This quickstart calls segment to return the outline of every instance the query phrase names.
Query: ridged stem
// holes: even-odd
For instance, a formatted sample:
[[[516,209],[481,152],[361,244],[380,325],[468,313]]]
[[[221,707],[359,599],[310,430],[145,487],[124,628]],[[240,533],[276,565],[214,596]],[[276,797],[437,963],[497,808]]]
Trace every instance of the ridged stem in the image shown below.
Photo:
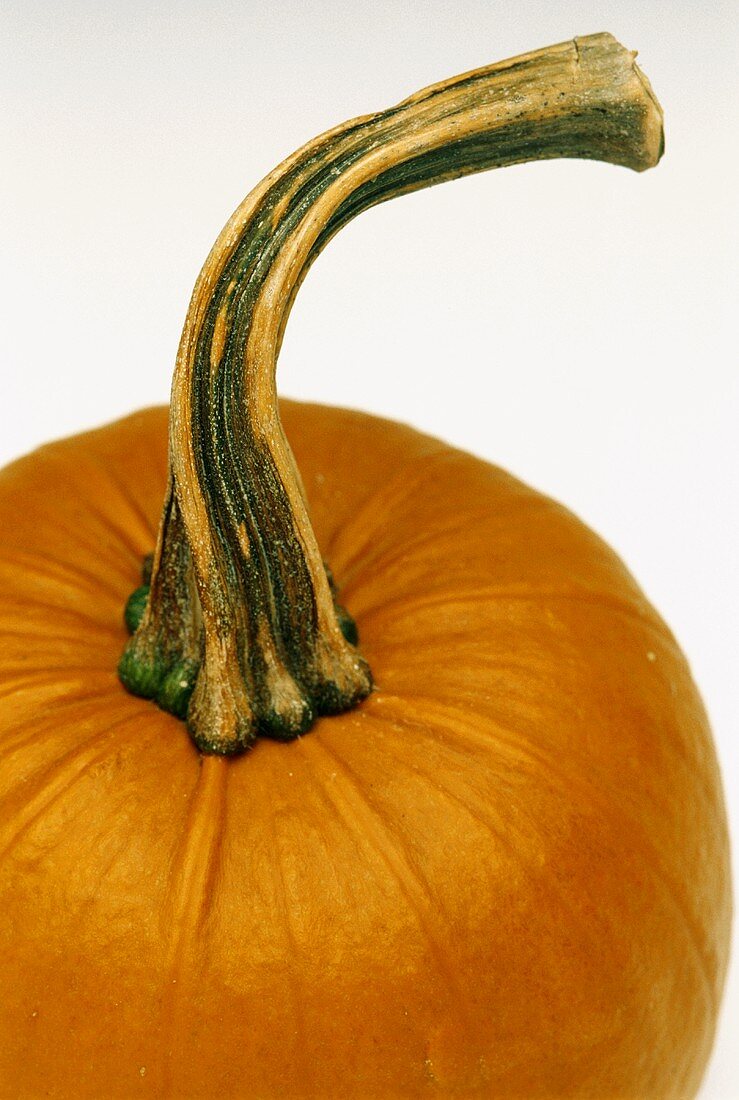
[[[640,170],[656,164],[662,152],[661,111],[632,54],[605,33],[538,51],[427,87],[389,110],[350,121],[312,141],[282,163],[244,201],[221,233],[196,284],[181,341],[173,383],[170,422],[170,479],[148,592],[137,595],[144,614],[121,660],[120,675],[128,688],[183,716],[200,750],[228,754],[246,749],[258,733],[287,740],[307,730],[317,715],[342,711],[356,704],[371,691],[371,675],[353,642],[352,622],[339,607],[310,523],[300,479],[279,419],[274,371],[284,329],[296,292],[312,262],[339,228],[364,209],[398,195],[473,172],[528,160],[564,157],[598,159]]]

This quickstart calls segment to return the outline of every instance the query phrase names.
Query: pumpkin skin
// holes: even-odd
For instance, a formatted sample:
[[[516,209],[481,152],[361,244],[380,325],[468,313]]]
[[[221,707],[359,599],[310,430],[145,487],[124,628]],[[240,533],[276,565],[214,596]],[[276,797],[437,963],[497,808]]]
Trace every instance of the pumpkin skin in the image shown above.
[[[730,915],[728,848],[720,779],[703,707],[676,643],[617,557],[569,512],[497,469],[403,426],[342,410],[282,403],[283,422],[301,470],[316,533],[358,627],[377,687],[356,711],[320,719],[310,734],[287,745],[263,740],[242,758],[200,757],[177,720],[123,690],[115,673],[125,634],[120,610],[155,539],[167,469],[167,410],[147,410],[109,427],[43,448],[0,473],[0,747],[0,1092],[12,1097],[352,1097],[493,1096],[684,1097],[695,1092],[709,1053],[727,958]]]

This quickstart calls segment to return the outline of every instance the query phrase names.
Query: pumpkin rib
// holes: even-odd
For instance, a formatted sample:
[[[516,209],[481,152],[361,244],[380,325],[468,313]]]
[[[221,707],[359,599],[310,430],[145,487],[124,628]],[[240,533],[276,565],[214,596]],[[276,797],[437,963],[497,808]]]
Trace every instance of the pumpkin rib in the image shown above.
[[[84,501],[88,521],[97,520],[106,534],[113,536],[119,549],[124,549],[136,558],[141,554],[140,541],[136,534],[141,534],[144,545],[150,545],[156,536],[156,526],[135,501],[130,491],[115,475],[110,463],[105,464],[89,445],[90,436],[95,434],[94,430],[85,436],[88,446],[84,441],[78,452],[74,470],[76,482],[73,486],[79,499]],[[37,452],[39,458],[45,458],[49,466],[59,466],[69,474],[66,455],[62,445],[55,451],[52,444],[49,450]],[[138,533],[121,521],[118,507],[121,503],[131,509],[131,514],[141,529]],[[56,522],[63,522],[65,512],[57,512],[54,517]],[[79,531],[76,527],[72,533],[72,542]]]
[[[396,843],[394,849],[406,852],[405,844],[398,836],[394,823],[390,823],[386,815],[373,798],[362,789],[361,783],[352,767],[345,758],[327,745],[325,733],[321,732],[311,740],[311,750],[318,742],[322,750],[328,750],[340,768],[351,777],[353,791],[361,796],[362,801],[382,824],[384,831],[395,835]],[[557,898],[563,913],[572,918],[564,927],[572,927],[576,912],[567,896],[558,886],[554,866],[550,864],[548,871],[539,867],[539,885],[544,876],[548,880],[547,899]],[[698,944],[693,937],[693,929],[687,920],[683,930],[697,960],[699,973],[705,984],[708,1001],[713,1004],[714,996],[713,985]],[[420,915],[421,902],[414,902],[412,909],[418,915],[420,928],[424,935],[424,942],[433,948],[435,961],[439,948],[439,944],[444,942],[444,936],[431,931]],[[513,859],[518,855],[519,867],[521,853],[502,831],[493,830],[488,822],[487,827]],[[425,880],[419,868],[412,867],[412,881],[421,884],[422,894],[430,904],[430,911],[435,912],[435,898],[423,885]],[[465,1005],[465,992],[450,985],[450,989],[457,995],[456,1009],[459,1016],[461,1006]],[[464,1027],[466,1033],[472,1031],[473,1021],[470,1016]],[[403,860],[403,867],[411,867],[407,855]],[[580,935],[587,934],[582,925],[577,925]],[[647,871],[654,871],[654,867],[647,862]],[[461,802],[463,809],[469,813],[469,807]],[[669,900],[675,905],[677,900],[672,896]],[[398,871],[393,867],[393,872],[397,879]],[[403,893],[408,901],[407,891],[403,889]]]
[[[416,777],[420,775],[433,786],[434,791],[461,809],[493,837],[495,841],[506,854],[507,861],[518,869],[523,871],[528,882],[546,893],[547,898],[554,900],[561,916],[565,917],[562,927],[577,929],[579,937],[587,940],[596,952],[600,944],[602,932],[578,921],[578,911],[573,901],[558,880],[556,863],[550,859],[541,864],[532,857],[522,859],[522,854],[527,852],[528,846],[520,831],[512,833],[511,822],[484,816],[480,809],[473,809],[469,802],[430,774],[412,770],[408,773]],[[394,765],[409,768],[402,752],[391,750]],[[527,819],[528,830],[538,836],[543,835],[535,819]],[[583,1048],[582,1058],[589,1058],[593,1052],[593,1047]],[[474,780],[468,780],[465,795],[474,789]],[[474,791],[476,797],[484,807],[484,798]],[[497,741],[490,750],[496,752],[498,747]],[[519,809],[516,822],[518,827],[521,816]],[[387,745],[383,740],[383,752],[387,752]]]
[[[76,595],[99,597],[103,594],[119,607],[121,603],[121,589],[107,580],[100,572],[84,570],[80,567],[41,557],[37,550],[30,557],[45,563],[41,569],[27,568],[28,577],[34,579],[57,581],[51,570],[52,565],[59,572],[76,573],[78,578],[90,583],[90,587],[81,587],[76,584],[70,585],[72,592]],[[83,612],[65,605],[48,604],[38,599],[34,593],[31,598],[40,608],[56,612],[65,611],[82,616]],[[19,563],[6,558],[3,562],[14,572],[19,569]],[[90,553],[91,560],[95,561],[99,559],[99,547],[94,554]],[[11,589],[6,598],[13,598]],[[89,621],[98,622],[91,616]],[[59,580],[61,585],[65,584],[65,580]],[[45,564],[48,560],[49,569]]]
[[[115,467],[109,462],[104,461],[91,447],[86,453],[86,457],[97,474],[107,481],[120,501],[124,503],[136,520],[144,537],[143,541],[148,541],[153,545],[157,535],[158,525],[158,516],[153,518],[146,513],[139,503],[135,495],[127,483],[115,474]],[[115,531],[116,535],[120,534],[122,545],[129,546],[134,554],[138,555],[140,551],[137,542],[133,542],[131,534],[127,527],[109,523],[110,528]]]
[[[464,533],[474,529],[474,525],[466,515],[461,522],[453,522],[445,531],[431,525],[422,534],[406,540],[392,539],[389,544],[382,544],[387,530],[393,528],[393,513],[384,510],[388,505],[381,496],[376,506],[382,503],[385,516],[382,525],[367,533],[365,546],[356,551],[354,560],[348,565],[341,560],[341,554],[337,553],[337,572],[342,578],[342,590],[353,591],[364,575],[370,575],[378,570],[386,571],[409,557],[423,560],[436,550],[441,536],[454,532]],[[505,513],[496,507],[495,516],[496,521],[505,519]],[[405,510],[412,508],[413,494],[409,494]],[[527,508],[532,512],[541,510],[532,502]],[[527,509],[517,510],[516,515],[523,515]],[[352,533],[355,525],[349,524],[349,529]],[[372,544],[372,549],[367,549],[367,544]],[[489,519],[489,510],[485,518]],[[433,487],[429,492],[433,495]]]
[[[73,606],[63,607],[38,602],[35,596],[24,601],[21,597],[17,600],[6,599],[3,592],[2,597],[4,606],[0,611],[0,628],[5,633],[8,621],[12,622],[15,616],[41,613],[46,616],[46,629],[43,635],[50,641],[58,642],[65,636],[55,633],[58,619],[62,626],[72,625],[64,620],[70,619],[78,623],[85,635],[98,635],[100,639],[97,647],[114,645],[120,640],[122,620],[108,618],[98,619]],[[69,650],[73,651],[85,647],[78,632],[70,638]],[[52,620],[50,629],[49,618]]]
[[[488,714],[479,714],[467,725],[468,711],[452,704],[444,704],[431,696],[411,696],[382,692],[382,700],[397,700],[404,708],[393,716],[393,721],[423,731],[427,725],[442,736],[451,736],[485,749],[489,748],[489,740],[478,732],[477,726],[480,721],[494,729],[495,750],[505,747],[515,757],[522,758],[534,765],[533,772],[557,777],[561,782],[561,792],[566,795],[568,788],[581,784],[592,790],[599,790],[603,784],[613,793],[615,803],[623,810],[624,789],[613,782],[608,772],[587,754],[568,745],[567,754],[579,764],[571,773],[560,769],[561,747],[553,743],[549,749],[534,730],[527,734],[526,725],[514,726]],[[699,774],[694,761],[689,760],[682,751],[675,746],[677,758],[698,784],[696,792],[702,796],[708,810],[714,803],[706,778]],[[423,718],[411,718],[403,712],[409,701],[417,711],[421,703]],[[599,784],[595,784],[591,778],[594,768],[598,771]],[[443,713],[431,715],[431,710]]]
[[[31,540],[34,545],[33,556],[37,559],[46,557],[38,549],[39,543],[46,535],[60,555],[67,548],[75,554],[74,562],[61,561],[57,558],[53,565],[74,569],[79,573],[85,572],[79,564],[81,558],[97,563],[100,559],[101,547],[99,538],[90,540],[84,537],[84,531],[91,531],[91,525],[73,520],[66,522],[64,510],[56,507],[50,522],[46,516],[43,521],[49,525],[33,531]],[[109,541],[105,548],[105,572],[102,576],[94,572],[89,574],[96,595],[103,589],[120,604],[121,596],[117,584],[109,580],[111,572],[118,571],[121,586],[125,587],[129,582],[131,562],[139,555],[131,548]],[[103,512],[98,512],[96,517],[102,532],[109,531],[115,540],[116,533]],[[74,500],[84,506],[86,516],[95,514],[95,507],[87,496],[78,495]],[[111,554],[114,544],[126,554],[125,559],[114,564]],[[49,475],[49,482],[55,484],[54,475]],[[66,501],[70,500],[68,487],[66,488]],[[1,505],[4,509],[8,506],[4,500]]]
[[[515,660],[501,655],[494,649],[488,652],[481,651],[480,642],[469,638],[469,629],[460,628],[459,632],[450,631],[445,635],[441,626],[437,641],[432,640],[427,649],[424,639],[424,653],[415,655],[411,667],[427,671],[431,682],[433,669],[437,667],[440,660],[447,660],[452,646],[455,658],[465,658],[465,666],[471,676],[483,678],[508,673],[525,674],[538,683],[547,682],[546,677],[533,664],[531,658]],[[408,644],[405,639],[396,642],[383,639],[382,650],[385,666],[395,657],[406,672],[409,667],[405,660]],[[376,695],[385,695],[381,673],[376,684]]]
[[[15,695],[32,694],[32,701],[34,709],[39,705],[55,704],[72,696],[79,695],[81,687],[79,676],[72,680],[57,680],[56,676],[39,687],[37,683],[38,673],[15,683],[10,690],[5,691],[0,685],[0,704],[9,701]],[[108,672],[104,678],[104,687],[98,690],[102,698],[110,693],[110,676]],[[44,686],[53,691],[51,701],[42,694]],[[85,694],[89,692],[90,686],[86,681],[84,686]],[[92,689],[91,695],[97,695],[96,689]],[[58,688],[62,687],[63,691],[59,692]],[[12,730],[14,726],[9,726],[8,729]]]
[[[556,514],[581,525],[579,517],[560,502],[541,494],[501,466],[489,462],[470,452],[445,442],[432,435],[378,416],[374,418],[380,431],[384,425],[401,428],[408,438],[406,447],[425,445],[423,449],[394,469],[392,475],[376,484],[368,497],[357,502],[339,530],[342,535],[350,535],[354,544],[356,538],[353,528],[371,524],[377,526],[377,504],[381,501],[383,512],[405,515],[412,500],[418,496],[432,494],[440,479],[454,491],[458,489],[464,473],[470,473],[496,491],[496,516],[516,518],[530,510]],[[472,507],[470,515],[482,521],[490,517],[489,507]],[[460,522],[455,512],[441,529],[459,530]],[[364,561],[369,547],[361,546],[359,553]],[[593,532],[582,526],[592,539],[602,542]],[[339,413],[352,412],[337,407]],[[439,523],[438,514],[433,518]]]
[[[443,604],[447,601],[478,600],[485,603],[503,599],[536,602],[544,599],[571,600],[602,605],[635,617],[659,632],[674,645],[674,638],[665,623],[648,602],[645,596],[623,564],[612,551],[608,550],[609,564],[618,568],[630,585],[630,600],[616,597],[606,589],[594,590],[583,586],[566,590],[535,582],[495,584],[474,579],[471,588],[460,588],[460,578],[454,576],[450,581],[438,568],[438,557],[431,557],[430,550],[438,553],[437,544],[440,532],[434,528],[416,542],[398,541],[386,552],[376,546],[372,554],[361,550],[357,553],[362,559],[362,572],[358,573],[344,562],[341,576],[343,593],[365,618],[380,609],[394,612],[398,606],[410,605],[414,610]],[[385,574],[396,564],[414,564],[416,560],[427,565],[428,573],[422,593],[414,594],[411,602],[407,596],[377,598],[375,604],[362,604],[363,589],[375,571],[380,570]],[[577,524],[576,535],[592,536],[574,515],[572,520]],[[459,533],[474,528],[466,514],[459,527]],[[462,578],[462,585],[471,583]]]
[[[56,678],[56,674],[71,673],[83,673],[86,679],[88,675],[97,676],[104,676],[111,680],[110,666],[103,665],[98,667],[87,664],[73,664],[69,663],[53,666],[45,663],[43,668],[29,671],[27,666],[16,666],[9,664],[3,666],[3,674],[12,680],[14,673],[21,677],[38,675],[44,678]]]
[[[359,550],[362,569],[380,568],[384,569],[391,568],[400,560],[408,556],[426,559],[429,553],[434,551],[441,539],[445,537],[462,535],[478,525],[477,521],[490,520],[490,511],[487,510],[478,517],[473,511],[465,510],[461,519],[457,518],[442,526],[437,523],[408,539],[384,546],[378,541],[371,550]],[[516,516],[538,512],[549,513],[549,508],[543,507],[541,499],[528,501],[527,509],[515,509]],[[505,512],[498,509],[496,500],[495,520],[496,524],[505,519]],[[427,490],[433,494],[436,487]],[[388,523],[392,518],[392,513],[389,514]],[[383,530],[378,530],[377,534],[382,534]]]
[[[83,716],[88,709],[91,717],[98,713],[102,701],[116,701],[116,694],[109,686],[96,690],[86,687],[83,699],[79,698],[79,682],[75,682],[73,686],[76,690],[73,694],[57,698],[52,702],[53,713],[44,715],[40,720],[36,712],[26,716],[19,721],[15,720],[3,730],[0,751],[0,760],[5,761],[15,752],[20,751],[43,739],[47,732],[53,732],[59,725],[63,725],[70,720],[71,715],[63,713],[68,710],[78,710],[84,706]],[[15,739],[20,733],[20,741]]]
[[[21,632],[8,629],[7,623],[12,622],[15,616],[28,614],[29,608],[34,612],[43,612],[46,616],[46,629],[43,634],[48,640],[57,642],[66,637],[55,633],[57,618],[65,625],[64,620],[68,617],[77,622],[84,630],[85,634],[99,635],[103,644],[111,644],[119,640],[121,632],[121,622],[103,622],[72,606],[65,608],[38,602],[35,597],[30,601],[6,599],[2,593],[4,607],[0,611],[0,628],[5,635],[16,634],[20,636]],[[70,637],[70,649],[85,648],[79,632]],[[50,612],[53,619],[53,628],[49,629],[48,620]]]
[[[9,628],[0,621],[0,629],[4,638],[32,641],[36,645],[35,655],[40,657],[38,642],[44,641],[53,647],[60,643],[66,646],[73,646],[81,651],[90,650],[98,651],[100,646],[94,637],[87,636],[81,640],[79,633],[75,634],[49,633],[48,629],[41,625],[35,624],[37,629],[30,629],[34,624],[27,619],[23,629]],[[97,627],[99,634],[110,641],[120,632],[111,628]]]
[[[395,858],[390,854],[395,850],[386,841],[394,831],[371,798],[362,788],[361,783],[342,755],[326,743],[325,737],[315,737],[313,742],[334,762],[338,770],[344,773],[347,784],[346,791],[351,791],[353,807],[360,807],[358,814],[349,807],[350,799],[346,798],[345,807],[338,804],[336,799],[337,787],[325,788],[325,792],[347,827],[365,843],[371,842],[373,850],[389,871],[417,924],[437,969],[458,1006],[463,1023],[468,1020],[469,1014],[464,1004],[459,985],[439,949],[438,938],[430,928],[424,912],[424,903],[429,903],[429,911],[434,912],[435,898],[420,870],[411,864],[402,848],[398,849]]]
[[[559,787],[558,792],[566,796],[569,789],[580,787],[592,801],[598,801],[600,811],[613,814],[631,830],[639,830],[639,822],[624,808],[624,791],[614,786],[605,774],[600,771],[600,778],[613,790],[614,798],[610,799],[590,777],[593,762],[585,758],[585,767],[575,769],[570,773],[563,773],[553,761],[556,757],[543,756],[529,748],[523,750],[519,742],[521,731],[508,730],[495,720],[485,715],[486,726],[495,726],[496,734],[494,750],[498,751],[505,741],[499,737],[500,730],[509,735],[513,732],[507,747],[514,750],[516,755],[526,757],[534,766],[531,773],[548,780],[556,776]],[[647,850],[649,859],[645,860],[648,871],[654,872],[663,889],[663,893],[678,911],[699,964],[699,968],[708,988],[713,1010],[718,1006],[713,975],[714,967],[710,966],[697,919],[692,913],[682,894],[679,881],[667,871],[657,850],[647,834],[639,833],[639,844]],[[462,712],[453,723],[448,715],[437,720],[425,708],[422,721],[408,718],[402,714],[394,717],[395,721],[423,730],[428,726],[445,736],[451,731],[458,733],[468,716]],[[477,731],[475,725],[471,725],[462,736],[474,737]],[[570,747],[567,753],[579,761],[584,759]]]
[[[480,680],[487,695],[505,684],[508,698],[529,694],[533,690],[551,689],[556,683],[555,675],[546,666],[548,653],[535,654],[527,660],[518,661],[502,656],[493,648],[486,651],[460,628],[459,633],[451,631],[446,637],[440,632],[437,639],[432,641],[423,654],[414,654],[412,659],[406,659],[408,640],[396,640],[382,641],[382,665],[378,665],[376,693],[382,695],[387,694],[404,698],[422,698],[423,692],[406,695],[406,686],[396,686],[397,676],[415,674],[423,686],[433,688],[433,680],[439,681],[439,662],[448,662],[449,653],[452,649],[456,659],[463,659],[470,676]],[[439,693],[427,697],[440,699],[446,690],[446,680]],[[371,653],[377,649],[370,638],[366,649]],[[506,673],[512,673],[517,680],[506,683]],[[475,700],[465,696],[465,700],[474,708]]]
[[[25,672],[9,688],[7,684],[0,686],[0,701],[6,700],[25,691],[31,690],[37,683],[39,677],[43,680],[48,679],[48,686],[53,687],[65,685],[73,691],[80,691],[80,678],[76,677],[68,681],[60,680],[56,673],[49,677],[46,669],[37,669],[32,672]],[[106,683],[110,684],[111,680],[110,673],[107,668],[104,674],[99,671],[96,675],[105,679]],[[111,689],[105,688],[106,693]]]
[[[327,540],[324,548],[327,558],[341,562],[341,569],[347,573],[358,560],[363,560],[368,544],[362,545],[357,541],[355,532],[370,517],[374,519],[379,504],[386,507],[397,487],[412,480],[414,471],[417,465],[429,462],[440,451],[445,450],[447,445],[431,436],[407,428],[408,436],[416,437],[428,445],[428,449],[402,464],[393,474],[391,478],[375,485],[359,500],[353,501],[351,514],[343,525],[336,527]],[[342,545],[345,541],[355,548],[349,560],[342,557]]]
[[[222,759],[210,756],[201,761],[189,801],[173,864],[162,921],[167,943],[162,972],[167,975],[162,1006],[162,1029],[167,1038],[163,1068],[164,1094],[174,1094],[178,1047],[176,1040],[186,1029],[185,1023],[197,990],[193,961],[197,959],[199,951],[198,936],[214,903],[214,890],[223,839],[227,799],[228,774]]]
[[[48,767],[41,778],[48,777],[46,783],[33,793],[20,811],[16,809],[12,824],[17,827],[10,839],[4,846],[0,843],[0,860],[4,860],[39,819],[61,800],[92,767],[106,758],[110,752],[110,745],[98,752],[90,752],[93,745],[117,731],[120,727],[133,720],[136,716],[129,713],[107,725],[105,729],[97,732],[79,746],[70,750]],[[58,774],[67,762],[70,767]],[[117,739],[114,748],[119,744]]]
[[[210,905],[210,894],[218,856],[212,849],[219,849],[221,845],[226,801],[227,772],[203,759],[198,767],[176,852],[173,856],[173,870],[165,913],[164,922],[172,934],[167,957],[167,970],[187,949],[180,947],[195,935],[207,919],[206,901]]]
[[[115,567],[123,585],[130,583],[130,571],[133,564],[140,565],[141,559],[153,543],[156,536],[148,531],[142,531],[142,539],[136,534],[126,537],[125,528],[112,521],[106,510],[101,507],[96,499],[85,499],[84,503],[87,517],[95,516],[102,532],[111,534],[115,545],[106,547],[106,564],[111,573]],[[115,548],[119,560],[114,564],[111,552]],[[77,527],[70,533],[70,540],[76,536]]]
[[[293,960],[299,959],[299,939],[294,929],[283,855],[283,847],[280,843],[278,835],[276,815],[272,815],[270,823],[271,836],[275,861],[275,872],[272,880],[277,883],[276,892],[281,920],[275,922],[279,927],[285,947],[285,958],[289,961],[280,974],[289,989],[290,1005],[290,1022],[294,1029],[295,1042],[299,1047],[303,1045],[309,1030],[302,1007],[302,994],[299,977]],[[307,1080],[303,1085],[308,1096],[311,1092],[311,1082]]]
[[[379,505],[384,515],[391,515],[394,508],[401,511],[408,505],[415,495],[423,490],[423,481],[416,480],[418,470],[423,473],[429,472],[435,462],[448,455],[449,446],[436,438],[419,432],[402,424],[410,441],[417,446],[419,440],[429,444],[429,449],[417,454],[393,471],[392,476],[380,481],[371,488],[361,500],[353,501],[351,512],[342,525],[333,531],[325,547],[327,555],[346,573],[350,572],[358,562],[366,566],[377,533],[382,529],[378,524],[377,515]],[[398,427],[394,423],[377,417],[378,428],[386,423]],[[358,534],[364,526],[370,529],[359,539]],[[343,547],[344,542],[349,546],[349,558]]]
[[[454,803],[486,831],[490,833],[511,858],[514,863],[521,864],[521,850],[516,847],[515,840],[507,835],[506,828],[510,829],[510,822],[503,822],[500,817],[489,817],[484,815],[484,798],[475,790],[474,779],[468,780],[465,793],[472,792],[481,804],[476,808],[453,791],[435,775],[422,770],[423,765],[409,765],[402,752],[391,750],[394,764],[406,769],[410,776],[424,780],[434,792]],[[559,889],[555,889],[563,908],[572,916],[571,907],[567,902],[564,895]],[[403,724],[417,731],[428,733],[424,726],[408,722]],[[489,755],[496,755],[500,743],[496,742],[487,745]],[[527,824],[531,832],[539,834],[536,821],[529,818]],[[368,718],[382,725],[385,720],[379,716],[369,714]],[[479,756],[473,762],[473,773],[479,766]],[[436,741],[434,747],[445,747],[442,742]],[[383,753],[388,750],[383,738]],[[533,868],[533,862],[528,865]]]
[[[448,591],[443,590],[429,596],[399,597],[394,600],[383,600],[379,598],[374,606],[363,606],[357,613],[365,627],[375,617],[380,618],[386,612],[396,623],[399,609],[411,614],[439,607],[443,609],[452,604],[470,603],[473,609],[483,601],[487,604],[513,602],[538,604],[545,600],[556,601],[571,601],[591,605],[617,615],[634,620],[658,636],[673,650],[679,650],[676,641],[668,626],[645,608],[635,606],[606,593],[566,592],[534,587],[528,592],[496,588],[479,588],[470,592],[461,592],[450,587]],[[356,590],[352,595],[356,597]]]
[[[481,710],[474,714],[474,722],[494,727],[497,744],[504,742],[512,749],[527,753],[531,761],[546,769],[557,768],[563,748],[554,742],[548,747],[547,742],[529,732],[526,725],[509,722]],[[445,706],[438,696],[392,692],[380,689],[376,695],[384,702],[396,700],[402,708],[390,717],[406,722],[404,707],[418,707],[426,723],[433,708],[441,709],[442,715],[433,721],[443,731],[445,722],[451,725],[446,731],[479,748],[487,745],[484,736],[476,738],[476,727],[472,726],[464,731],[455,728],[456,715],[461,719],[472,709],[465,701],[465,706]],[[689,756],[681,740],[673,737],[664,741],[662,747],[669,751],[676,765],[684,775],[691,775],[695,786],[695,796],[701,799],[707,811],[715,804],[715,779],[716,761],[712,758],[712,768],[707,769],[697,755]],[[576,749],[571,742],[567,747],[567,755],[571,756],[583,771],[597,770],[599,780],[620,799],[624,797],[624,791],[615,784],[610,772],[584,751]],[[563,773],[564,789],[570,773]]]

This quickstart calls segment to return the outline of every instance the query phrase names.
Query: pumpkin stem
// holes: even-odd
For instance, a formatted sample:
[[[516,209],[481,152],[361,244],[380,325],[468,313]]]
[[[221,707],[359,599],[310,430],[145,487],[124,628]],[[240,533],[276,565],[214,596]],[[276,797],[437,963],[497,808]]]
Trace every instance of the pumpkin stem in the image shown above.
[[[350,121],[315,139],[283,162],[246,198],[221,233],[198,279],[185,323],[174,376],[170,416],[170,480],[147,594],[141,587],[129,605],[129,622],[136,628],[118,667],[127,688],[186,718],[195,743],[205,753],[235,753],[247,748],[259,734],[287,740],[307,731],[317,715],[350,709],[371,691],[371,674],[355,646],[357,629],[335,600],[335,592],[311,527],[300,479],[279,419],[274,368],[293,299],[312,262],[335,233],[356,214],[383,200],[466,174],[522,161],[562,157],[598,159],[640,170],[656,165],[663,149],[661,111],[632,54],[604,33],[547,48],[433,85],[387,110]]]

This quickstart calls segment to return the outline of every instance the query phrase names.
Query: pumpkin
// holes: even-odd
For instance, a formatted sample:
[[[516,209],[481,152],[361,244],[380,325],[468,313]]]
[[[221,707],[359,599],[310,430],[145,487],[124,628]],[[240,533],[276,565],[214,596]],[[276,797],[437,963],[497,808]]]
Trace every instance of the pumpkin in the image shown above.
[[[275,402],[274,363],[294,293],[320,248],[353,214],[379,200],[470,171],[537,157],[589,155],[642,170],[661,155],[661,113],[632,55],[604,34],[519,57],[424,90],[394,109],[340,126],[285,161],[240,207],[217,242],[196,287],[181,344],[170,409],[149,409],[105,428],[47,446],[0,473],[0,890],[0,1092],[12,1097],[684,1097],[695,1092],[709,1054],[727,959],[730,910],[726,824],[718,769],[703,707],[676,642],[617,556],[568,511],[496,468],[404,426],[337,408]]]

